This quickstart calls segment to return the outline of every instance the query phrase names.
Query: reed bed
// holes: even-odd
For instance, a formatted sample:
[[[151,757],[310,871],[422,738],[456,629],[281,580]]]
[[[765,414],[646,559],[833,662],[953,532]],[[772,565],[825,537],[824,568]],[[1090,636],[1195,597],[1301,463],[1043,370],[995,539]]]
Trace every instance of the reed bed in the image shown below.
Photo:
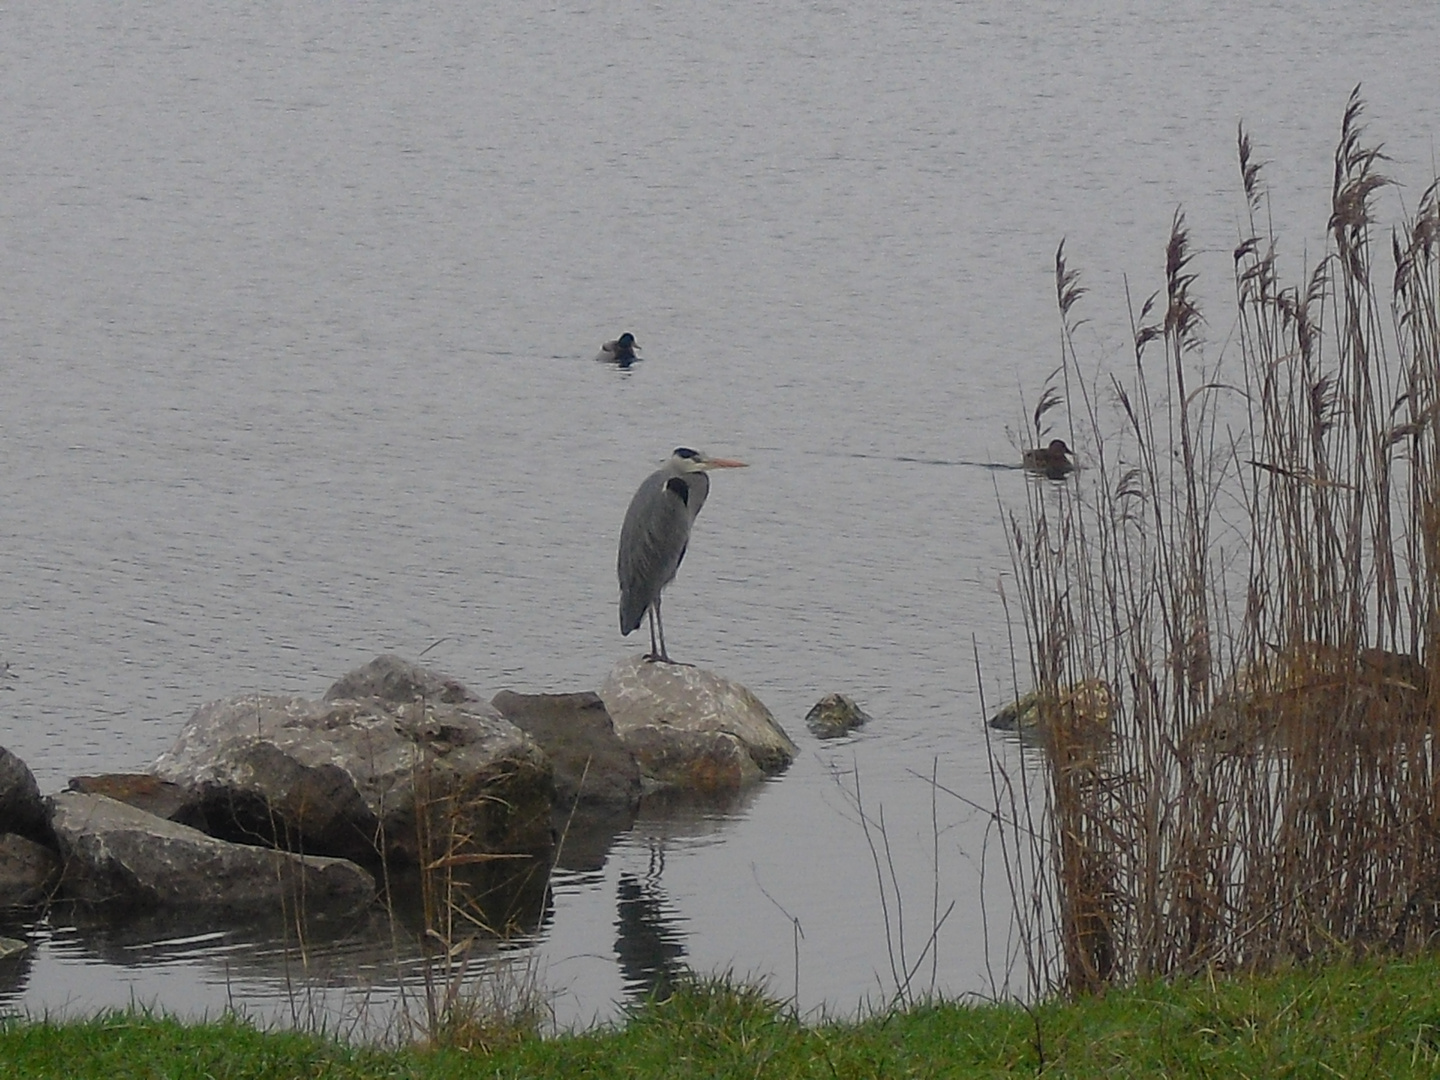
[[[1326,254],[1298,286],[1282,286],[1260,164],[1243,126],[1237,142],[1249,227],[1234,249],[1237,343],[1228,358],[1206,365],[1185,218],[1177,212],[1167,244],[1164,285],[1133,314],[1133,367],[1085,378],[1075,345],[1083,289],[1061,246],[1055,262],[1063,364],[1032,415],[1037,437],[1063,424],[1085,467],[1067,481],[1030,484],[1026,507],[1007,521],[1024,637],[1047,752],[1034,757],[1043,806],[1013,835],[1007,856],[1034,991],[1094,992],[1114,983],[1205,970],[1264,970],[1337,953],[1408,953],[1427,947],[1440,931],[1440,617],[1435,583],[1440,572],[1440,199],[1432,183],[1407,221],[1391,230],[1392,275],[1380,264],[1376,198],[1391,185],[1383,152],[1367,141],[1358,87],[1345,110],[1336,156]]]

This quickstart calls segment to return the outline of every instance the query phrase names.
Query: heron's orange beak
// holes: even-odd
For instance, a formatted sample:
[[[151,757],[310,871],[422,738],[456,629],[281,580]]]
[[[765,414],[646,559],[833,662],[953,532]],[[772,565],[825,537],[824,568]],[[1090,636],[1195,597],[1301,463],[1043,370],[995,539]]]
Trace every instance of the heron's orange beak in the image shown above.
[[[706,458],[704,464],[706,469],[727,468],[739,468],[748,467],[747,463],[738,460],[718,458]]]

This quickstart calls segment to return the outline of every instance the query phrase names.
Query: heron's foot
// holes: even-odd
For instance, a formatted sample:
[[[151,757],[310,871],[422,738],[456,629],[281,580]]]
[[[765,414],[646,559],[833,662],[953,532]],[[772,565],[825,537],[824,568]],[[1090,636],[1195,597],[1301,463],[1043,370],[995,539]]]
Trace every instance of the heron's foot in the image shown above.
[[[674,666],[688,666],[693,667],[693,664],[673,660],[665,655],[653,653],[647,653],[641,658],[647,662],[668,664]]]

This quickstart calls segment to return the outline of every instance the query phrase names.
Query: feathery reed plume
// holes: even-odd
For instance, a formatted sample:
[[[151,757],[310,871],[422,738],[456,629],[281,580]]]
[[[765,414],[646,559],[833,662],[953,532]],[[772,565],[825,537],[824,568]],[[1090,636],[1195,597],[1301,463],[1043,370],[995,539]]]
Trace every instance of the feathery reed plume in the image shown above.
[[[1021,595],[1019,608],[1046,746],[1044,812],[1037,824],[1049,875],[1030,881],[1033,912],[1053,921],[1039,933],[1059,954],[1037,960],[1072,992],[1091,992],[1117,980],[1218,967],[1259,969],[1326,951],[1414,950],[1440,935],[1440,556],[1440,183],[1426,189],[1414,218],[1390,237],[1396,267],[1389,298],[1378,296],[1372,268],[1376,197],[1392,182],[1378,170],[1386,155],[1366,141],[1358,86],[1346,106],[1335,159],[1328,253],[1298,288],[1280,286],[1274,231],[1258,220],[1267,203],[1261,162],[1243,125],[1236,140],[1249,229],[1233,249],[1240,361],[1234,383],[1205,368],[1187,226],[1177,210],[1166,246],[1164,283],[1133,319],[1134,368],[1089,386],[1081,376],[1072,335],[1081,289],[1060,248],[1055,259],[1067,409],[1096,447],[1088,484],[1029,490],[1027,512],[1007,529]],[[1080,694],[1083,687],[1103,687],[1104,710]],[[1063,402],[1046,394],[1034,419]]]

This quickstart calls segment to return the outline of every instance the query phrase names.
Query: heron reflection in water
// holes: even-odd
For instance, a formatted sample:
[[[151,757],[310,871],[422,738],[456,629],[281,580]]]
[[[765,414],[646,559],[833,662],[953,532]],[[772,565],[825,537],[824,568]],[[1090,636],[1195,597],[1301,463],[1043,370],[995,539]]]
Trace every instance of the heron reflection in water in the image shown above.
[[[638,1000],[669,997],[678,979],[686,969],[683,936],[676,927],[678,920],[659,884],[658,873],[654,871],[652,854],[652,872],[643,881],[631,873],[621,873],[617,889],[617,935],[615,951],[627,994]]]

